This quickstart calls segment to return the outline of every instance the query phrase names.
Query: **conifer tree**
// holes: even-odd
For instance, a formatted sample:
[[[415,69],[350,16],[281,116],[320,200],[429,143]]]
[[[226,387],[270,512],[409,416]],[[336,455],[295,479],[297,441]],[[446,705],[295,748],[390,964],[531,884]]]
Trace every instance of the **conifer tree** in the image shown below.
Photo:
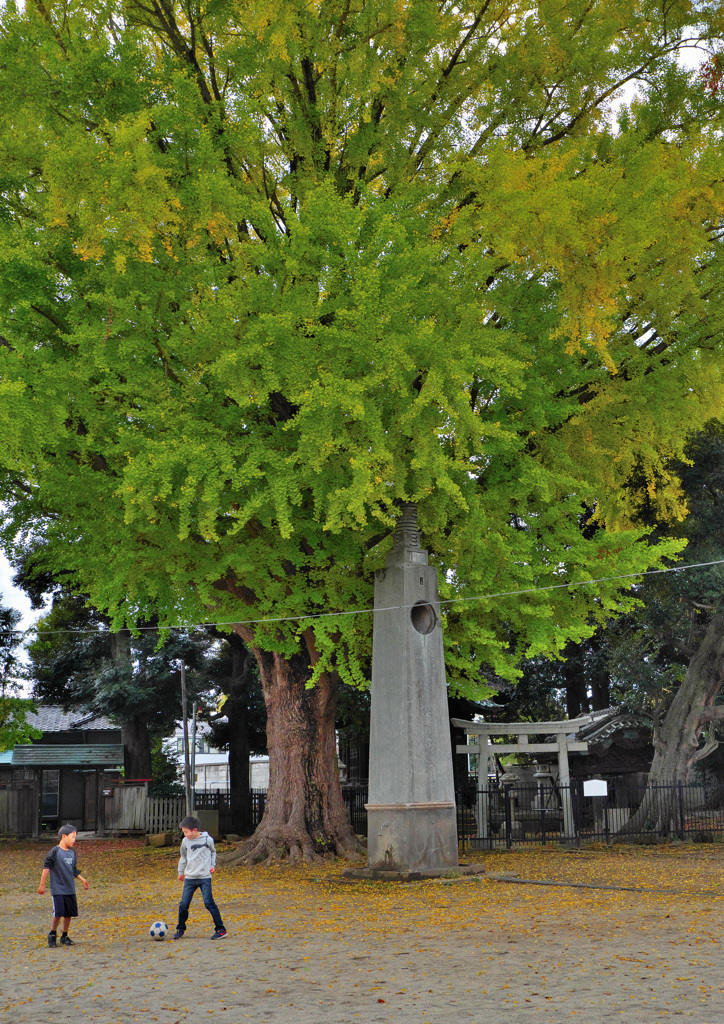
[[[134,629],[111,630],[106,617],[87,607],[84,597],[61,591],[55,597],[52,609],[35,624],[36,636],[28,646],[34,698],[70,709],[83,710],[106,716],[120,725],[125,752],[126,778],[152,779],[152,749],[154,740],[172,735],[177,721],[182,717],[180,666],[183,661],[188,670],[189,699],[198,699],[208,686],[208,678],[204,669],[210,642],[201,632],[173,631],[166,635],[146,622],[134,623]]]
[[[40,736],[40,732],[28,723],[27,715],[34,710],[33,701],[22,695],[21,684],[24,672],[17,653],[23,638],[19,628],[21,616],[17,610],[0,604],[0,751],[11,749],[16,745],[30,743],[32,739]]]

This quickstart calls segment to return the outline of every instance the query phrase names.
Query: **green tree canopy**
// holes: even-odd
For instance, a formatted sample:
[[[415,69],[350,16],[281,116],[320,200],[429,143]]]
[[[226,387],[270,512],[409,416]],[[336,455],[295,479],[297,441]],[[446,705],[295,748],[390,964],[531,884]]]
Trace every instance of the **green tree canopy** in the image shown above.
[[[556,696],[565,695],[570,716],[614,704],[650,712],[654,720],[655,755],[650,774],[650,786],[690,781],[692,767],[710,755],[721,742],[724,711],[721,696],[724,660],[724,566],[719,564],[724,556],[724,425],[716,419],[688,441],[685,461],[676,467],[689,513],[684,521],[673,526],[657,517],[655,506],[642,494],[639,516],[655,528],[651,539],[671,531],[687,543],[677,563],[693,566],[676,571],[676,560],[667,572],[650,574],[635,585],[639,604],[634,610],[600,627],[594,635],[579,644],[568,644],[557,661],[537,658],[523,664],[522,684],[513,689],[510,705],[522,707],[524,714],[545,718],[540,709]],[[660,828],[668,810],[651,799],[636,820],[636,828]]]
[[[346,843],[329,734],[335,677],[361,684],[372,618],[340,614],[370,607],[373,577],[401,502],[417,503],[423,536],[451,597],[504,592],[640,571],[677,547],[644,544],[628,482],[643,473],[651,499],[668,518],[684,514],[678,482],[668,467],[693,428],[720,409],[718,234],[723,198],[717,101],[676,66],[676,51],[687,41],[717,45],[720,9],[706,4],[552,0],[507,5],[429,2],[170,2],[73,2],[6,6],[0,40],[0,324],[0,449],[10,507],[5,539],[42,535],[46,564],[62,564],[117,627],[154,611],[162,621],[229,621],[258,656],[279,779],[306,778],[304,822],[278,824],[275,841],[311,856],[310,834],[340,850]],[[458,689],[476,691],[482,666],[510,678],[520,658],[560,649],[631,603],[622,585],[611,581],[574,591],[559,589],[467,604],[447,616],[448,664]],[[619,87],[637,79],[648,87],[614,133],[606,112]],[[285,762],[277,746],[297,713],[315,725],[289,743],[320,775]],[[280,618],[317,612],[339,614],[289,623]]]
[[[724,707],[720,693],[724,676],[724,566],[715,563],[724,558],[724,427],[720,420],[711,422],[691,440],[686,451],[687,463],[678,468],[690,515],[675,531],[686,539],[685,561],[703,565],[695,571],[673,572],[649,577],[640,584],[641,606],[617,624],[608,645],[611,676],[626,701],[650,706],[655,717],[655,754],[649,779],[651,785],[690,780],[692,768],[716,749],[723,735]],[[659,827],[661,811],[650,820],[651,827]],[[670,529],[666,524],[658,523],[658,530]]]
[[[27,722],[27,715],[34,710],[33,701],[21,696],[21,680],[25,673],[18,657],[18,649],[22,643],[22,635],[18,628],[22,619],[18,610],[0,605],[0,751],[11,749],[16,745],[30,743],[32,739],[40,737],[41,733]]]
[[[642,606],[618,623],[609,646],[609,667],[613,681],[626,681],[636,700],[651,706],[663,701],[666,707],[684,676],[687,665],[701,643],[715,613],[719,610],[724,599],[724,565],[711,564],[724,558],[724,426],[721,421],[712,421],[688,443],[686,451],[687,462],[677,468],[689,511],[687,518],[674,528],[664,522],[655,524],[658,531],[676,532],[688,542],[681,556],[686,563],[702,563],[703,567],[694,571],[673,572],[649,577],[638,586]]]

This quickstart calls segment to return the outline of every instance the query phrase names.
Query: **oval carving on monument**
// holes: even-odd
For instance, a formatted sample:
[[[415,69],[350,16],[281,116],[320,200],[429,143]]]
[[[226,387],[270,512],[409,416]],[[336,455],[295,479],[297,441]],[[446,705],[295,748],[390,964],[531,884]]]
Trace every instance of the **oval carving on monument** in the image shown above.
[[[437,623],[437,615],[434,608],[429,604],[425,602],[418,602],[411,608],[411,622],[416,631],[424,635],[430,633],[435,627]]]

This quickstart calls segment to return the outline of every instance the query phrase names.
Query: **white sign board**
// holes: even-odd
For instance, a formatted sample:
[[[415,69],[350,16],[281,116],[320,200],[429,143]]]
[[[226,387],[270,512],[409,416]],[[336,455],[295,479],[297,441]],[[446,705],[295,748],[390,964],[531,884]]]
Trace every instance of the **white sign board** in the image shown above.
[[[584,780],[583,784],[584,792],[584,796],[588,797],[597,796],[607,796],[608,789],[606,780]]]

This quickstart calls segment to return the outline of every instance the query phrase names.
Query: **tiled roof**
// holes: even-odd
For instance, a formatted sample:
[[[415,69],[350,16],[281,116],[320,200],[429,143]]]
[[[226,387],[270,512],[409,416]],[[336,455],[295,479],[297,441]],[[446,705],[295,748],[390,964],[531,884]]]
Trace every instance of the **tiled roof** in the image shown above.
[[[28,723],[44,732],[58,732],[74,730],[119,730],[119,726],[103,716],[81,711],[65,712],[61,706],[37,704],[37,712],[27,714]]]
[[[601,755],[572,754],[570,758],[570,773],[572,778],[581,778],[593,775],[622,775],[640,772],[648,773],[653,756],[653,744],[643,742],[639,748],[628,750],[614,744]]]
[[[123,765],[124,759],[124,748],[122,744],[33,744],[18,746],[13,749],[12,766],[31,766],[41,767],[45,766],[112,767]]]
[[[653,722],[650,714],[640,711],[633,712],[619,708],[613,707],[591,713],[592,722],[579,730],[578,738],[593,744],[601,743],[611,739],[615,734],[628,730],[641,730],[645,732],[653,730]]]

